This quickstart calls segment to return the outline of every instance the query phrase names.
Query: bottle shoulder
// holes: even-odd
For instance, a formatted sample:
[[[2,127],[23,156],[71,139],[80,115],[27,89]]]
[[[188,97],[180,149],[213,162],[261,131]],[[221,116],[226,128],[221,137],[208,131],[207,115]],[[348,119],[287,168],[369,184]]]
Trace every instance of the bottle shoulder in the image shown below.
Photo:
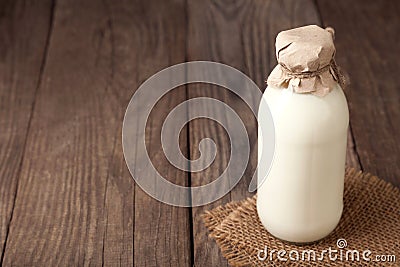
[[[300,94],[292,92],[290,89],[285,89],[269,87],[264,92],[259,111],[259,122],[262,122],[262,114],[265,112],[267,104],[273,118],[275,129],[277,135],[281,132],[294,132],[298,136],[324,132],[329,135],[334,135],[339,132],[347,131],[349,120],[349,112],[346,98],[342,89],[337,85],[330,93],[323,97],[316,96],[311,94]]]

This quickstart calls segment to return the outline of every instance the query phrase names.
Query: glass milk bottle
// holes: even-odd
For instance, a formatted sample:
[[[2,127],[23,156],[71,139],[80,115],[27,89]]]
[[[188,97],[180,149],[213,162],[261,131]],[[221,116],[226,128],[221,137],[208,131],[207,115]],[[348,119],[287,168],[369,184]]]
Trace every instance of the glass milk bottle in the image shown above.
[[[259,168],[258,178],[259,182],[257,201],[257,209],[260,220],[265,227],[273,236],[289,242],[302,243],[317,241],[332,232],[339,222],[343,208],[343,193],[347,134],[349,119],[347,102],[341,86],[343,81],[334,60],[335,48],[333,42],[333,28],[322,29],[315,24],[278,33],[276,40],[276,53],[278,64],[267,79],[268,86],[263,96],[273,117],[275,129],[275,153],[273,162],[268,174],[265,168]],[[259,110],[259,159],[263,144],[268,136],[261,135],[262,129],[268,124],[263,122],[263,114],[267,109],[262,100]]]

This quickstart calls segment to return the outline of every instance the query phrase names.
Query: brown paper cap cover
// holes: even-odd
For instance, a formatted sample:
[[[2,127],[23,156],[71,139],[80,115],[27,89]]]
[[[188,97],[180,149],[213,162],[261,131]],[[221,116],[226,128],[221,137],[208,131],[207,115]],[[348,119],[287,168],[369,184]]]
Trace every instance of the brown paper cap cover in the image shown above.
[[[287,88],[292,88],[295,93],[310,93],[321,96],[327,95],[335,85],[338,80],[339,76],[336,65],[333,59],[335,52],[335,47],[333,41],[333,29],[323,29],[315,24],[283,31],[278,34],[276,40],[276,55],[278,64],[273,70],[267,80],[268,85],[276,87]]]

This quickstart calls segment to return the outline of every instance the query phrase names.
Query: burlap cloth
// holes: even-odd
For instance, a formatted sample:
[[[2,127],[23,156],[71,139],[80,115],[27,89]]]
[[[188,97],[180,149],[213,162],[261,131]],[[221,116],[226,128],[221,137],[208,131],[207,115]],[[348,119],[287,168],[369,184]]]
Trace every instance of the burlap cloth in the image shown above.
[[[231,265],[236,266],[400,266],[400,190],[389,183],[367,173],[362,173],[353,169],[347,169],[345,179],[344,202],[344,211],[338,227],[327,237],[313,244],[305,245],[297,245],[284,242],[270,235],[262,225],[258,218],[256,207],[256,196],[239,202],[233,202],[206,212],[203,216],[205,224],[209,230],[211,238],[215,239],[221,250],[223,255]],[[322,250],[326,250],[330,247],[343,252],[342,260],[337,259],[333,261],[326,255],[320,260],[301,260],[301,251],[311,249],[317,252],[317,258]],[[283,249],[288,253],[292,250],[297,250],[300,254],[299,261],[293,260],[286,254],[287,261],[281,261],[274,255],[271,261],[269,257],[263,261],[258,259],[259,250],[264,248],[268,246],[268,254],[273,248],[277,251]],[[360,254],[360,261],[352,260],[350,253],[347,261],[345,255],[347,250],[358,250]],[[382,259],[379,255],[395,255],[395,262],[377,262],[376,255]],[[372,260],[366,261],[361,258],[363,250],[370,250],[372,255],[367,255]],[[347,242],[347,246],[343,248],[343,242],[339,248],[337,243],[339,239],[343,239]]]

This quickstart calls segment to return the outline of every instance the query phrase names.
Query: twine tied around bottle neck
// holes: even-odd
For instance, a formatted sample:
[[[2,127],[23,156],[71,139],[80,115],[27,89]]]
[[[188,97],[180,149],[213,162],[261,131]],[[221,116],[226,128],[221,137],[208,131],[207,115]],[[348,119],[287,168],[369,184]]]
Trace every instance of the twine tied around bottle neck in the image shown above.
[[[323,67],[316,70],[316,71],[294,72],[292,71],[288,68],[282,63],[279,64],[282,69],[287,77],[293,78],[297,78],[301,79],[306,78],[310,78],[318,76],[323,73],[327,71],[330,71],[334,78],[343,89],[345,88],[346,82],[345,78],[341,71],[339,69],[334,58],[333,57],[329,64]]]

